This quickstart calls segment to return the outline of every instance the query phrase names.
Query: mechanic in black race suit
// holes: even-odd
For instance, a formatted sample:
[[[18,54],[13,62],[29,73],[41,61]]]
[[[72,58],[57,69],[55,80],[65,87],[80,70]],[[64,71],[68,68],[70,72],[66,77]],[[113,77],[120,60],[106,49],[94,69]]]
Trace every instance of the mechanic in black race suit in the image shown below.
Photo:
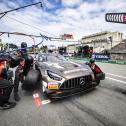
[[[16,103],[14,102],[9,102],[9,100],[11,93],[13,89],[13,82],[8,80],[7,75],[7,69],[9,68],[5,67],[8,65],[6,65],[8,60],[6,57],[0,57],[0,109],[8,109],[12,108],[16,106]],[[3,65],[4,63],[4,67]]]
[[[9,82],[11,81],[7,80],[6,71],[5,73],[6,70],[3,71],[5,72],[0,73],[0,108],[7,109],[14,107],[15,107],[16,103],[14,102],[9,102],[10,95],[12,91],[13,87],[13,82]],[[25,77],[31,68],[33,64],[33,57],[28,55],[26,48],[27,47],[27,43],[23,42],[21,44],[21,48],[25,48],[22,50],[21,49],[21,54],[23,55],[18,55],[14,56],[16,55],[8,56],[6,58],[6,54],[5,52],[4,57],[1,57],[0,55],[0,64],[3,60],[4,61],[8,60],[9,61],[9,65],[12,69],[13,68],[19,65],[19,60],[21,57],[25,59],[26,63],[24,67],[23,74]],[[3,77],[3,73],[4,73],[4,79]]]
[[[14,88],[14,95],[15,101],[20,101],[20,97],[18,93],[19,82],[21,82],[23,84],[24,79],[27,75],[27,74],[30,70],[32,68],[33,62],[33,57],[29,55],[28,56],[27,47],[27,43],[26,42],[22,42],[21,45],[22,50],[21,48],[21,50],[17,51],[17,55],[20,59],[20,62],[15,72]]]
[[[23,83],[24,79],[23,71],[25,63],[25,59],[24,58],[20,58],[19,64],[17,68],[16,69],[15,73],[14,86],[14,97],[15,101],[20,101],[20,97],[18,93],[19,84],[20,82]]]
[[[27,43],[26,42],[22,42],[21,44],[21,48],[24,48],[20,51],[22,52],[22,56],[25,60],[25,65],[23,71],[24,76],[28,75],[27,74],[33,66],[33,61],[34,61],[33,57],[29,55],[26,48],[27,48]]]

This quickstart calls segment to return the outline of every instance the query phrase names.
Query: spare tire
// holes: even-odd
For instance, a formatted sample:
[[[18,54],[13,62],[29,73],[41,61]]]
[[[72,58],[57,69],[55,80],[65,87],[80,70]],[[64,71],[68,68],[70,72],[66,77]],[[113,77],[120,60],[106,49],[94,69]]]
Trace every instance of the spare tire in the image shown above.
[[[40,78],[41,74],[40,75],[39,71],[33,69],[29,71],[22,86],[23,89],[29,91],[34,91],[36,88],[37,90],[37,88],[40,83],[39,84],[40,80],[41,76]]]

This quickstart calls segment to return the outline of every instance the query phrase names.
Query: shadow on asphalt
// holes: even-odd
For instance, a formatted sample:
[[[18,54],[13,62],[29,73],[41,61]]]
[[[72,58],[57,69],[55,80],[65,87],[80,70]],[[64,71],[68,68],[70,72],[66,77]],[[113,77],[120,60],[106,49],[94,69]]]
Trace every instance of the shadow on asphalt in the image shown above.
[[[96,88],[92,88],[94,89],[91,89],[87,91],[77,94],[66,97],[62,98],[50,98],[52,104],[61,103],[62,102],[69,101],[76,98],[83,97],[85,95],[89,95],[87,94],[92,93],[98,89]]]
[[[126,90],[118,87],[114,89],[115,91],[123,94],[126,95]]]
[[[122,88],[118,86],[113,86],[115,87],[108,85],[110,86],[106,86],[103,84],[101,85],[100,86],[100,87],[105,88],[109,90],[111,90],[121,94],[126,95],[126,89]]]

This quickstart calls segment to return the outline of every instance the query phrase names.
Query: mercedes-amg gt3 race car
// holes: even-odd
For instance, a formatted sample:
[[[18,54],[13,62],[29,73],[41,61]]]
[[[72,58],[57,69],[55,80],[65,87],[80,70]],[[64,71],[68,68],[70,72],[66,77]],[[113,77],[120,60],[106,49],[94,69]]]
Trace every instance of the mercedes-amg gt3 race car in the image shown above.
[[[41,82],[42,86],[41,85],[42,90],[42,94],[43,93],[53,98],[58,98],[65,97],[82,92],[93,88],[98,85],[97,83],[93,83],[94,79],[94,74],[90,67],[84,63],[82,64],[70,61],[71,60],[66,59],[61,55],[53,53],[44,53],[42,54],[38,54],[35,65],[35,69],[37,70],[32,69],[34,70],[29,71],[28,75],[27,75],[25,84],[29,85],[28,84],[28,83],[33,84]]]
[[[42,92],[52,97],[59,98],[59,97],[63,97],[75,94],[92,88],[96,86],[96,84],[92,83],[93,79],[94,79],[94,75],[92,71],[89,66],[85,64],[81,64],[70,61],[66,59],[62,56],[58,54],[39,54],[36,63],[36,69],[41,73],[42,77]]]

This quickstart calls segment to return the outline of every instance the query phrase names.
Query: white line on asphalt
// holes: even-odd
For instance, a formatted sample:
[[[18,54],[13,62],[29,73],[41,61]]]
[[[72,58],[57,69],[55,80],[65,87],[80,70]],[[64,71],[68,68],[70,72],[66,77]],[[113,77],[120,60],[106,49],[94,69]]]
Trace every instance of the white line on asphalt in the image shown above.
[[[51,103],[51,100],[49,99],[45,99],[47,100],[43,100],[42,103],[43,105]]]
[[[126,85],[126,82],[124,81],[123,81],[116,79],[109,77],[105,77],[108,79],[116,81],[121,83],[125,83]]]
[[[106,73],[106,74],[118,77],[122,78],[126,78],[126,77],[122,76],[109,73]]]

